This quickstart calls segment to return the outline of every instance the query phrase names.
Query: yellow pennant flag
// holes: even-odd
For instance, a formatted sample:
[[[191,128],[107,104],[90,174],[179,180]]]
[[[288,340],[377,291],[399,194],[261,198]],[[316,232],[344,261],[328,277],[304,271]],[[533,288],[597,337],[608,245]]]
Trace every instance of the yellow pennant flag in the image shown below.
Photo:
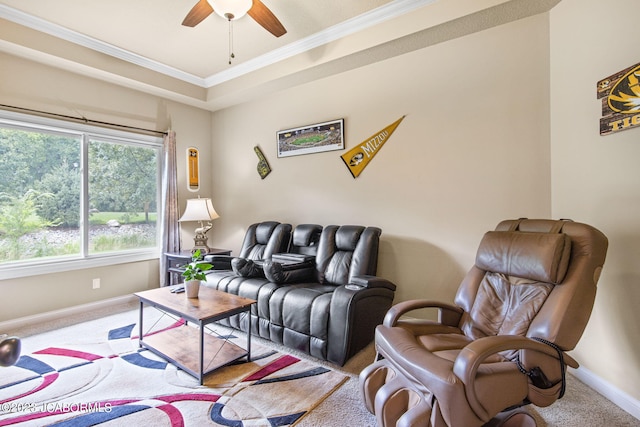
[[[401,118],[386,127],[347,152],[341,156],[342,159],[354,178],[358,177],[371,160],[378,152],[400,123],[406,116],[402,116]]]

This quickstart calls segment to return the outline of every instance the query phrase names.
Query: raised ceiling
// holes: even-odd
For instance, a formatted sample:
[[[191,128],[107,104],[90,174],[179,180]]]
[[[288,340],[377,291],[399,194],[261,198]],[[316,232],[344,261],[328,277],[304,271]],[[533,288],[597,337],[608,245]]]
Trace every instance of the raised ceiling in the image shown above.
[[[222,108],[278,89],[340,72],[443,41],[548,10],[561,0],[368,0],[262,0],[287,29],[286,35],[276,38],[247,16],[233,22],[233,62],[229,64],[229,24],[213,13],[193,29],[180,24],[197,0],[0,0],[0,51],[70,70],[211,110]]]

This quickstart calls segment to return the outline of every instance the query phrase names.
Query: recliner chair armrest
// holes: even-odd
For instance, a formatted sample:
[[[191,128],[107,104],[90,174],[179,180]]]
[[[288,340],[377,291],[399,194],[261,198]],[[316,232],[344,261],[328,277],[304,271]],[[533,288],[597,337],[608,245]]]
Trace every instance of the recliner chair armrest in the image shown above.
[[[462,349],[454,361],[453,372],[465,385],[466,395],[470,405],[474,411],[479,414],[484,412],[484,408],[477,394],[473,385],[479,367],[487,358],[500,352],[508,350],[519,350],[528,349],[543,353],[552,357],[558,358],[558,354],[556,350],[550,346],[530,338],[514,335],[499,335],[480,338],[470,343]],[[563,356],[565,364],[576,369],[580,364],[567,354],[563,352]]]
[[[298,283],[312,280],[315,276],[315,265],[314,261],[285,263],[272,261],[263,261],[262,267],[265,277],[270,281],[277,284],[288,283]]]
[[[244,277],[264,277],[263,269],[262,264],[260,260],[256,261],[249,259],[237,257],[231,260],[231,266],[234,273],[239,276]]]
[[[385,316],[383,323],[386,326],[395,326],[401,316],[413,310],[428,308],[434,308],[438,310],[438,320],[440,324],[451,326],[457,326],[464,309],[454,305],[438,301],[421,299],[399,302],[391,307]]]
[[[231,261],[234,257],[230,255],[204,255],[204,261],[213,265],[212,270],[232,270]]]
[[[353,276],[349,282],[349,285],[353,285],[361,287],[370,288],[376,288],[383,287],[393,291],[397,290],[396,289],[396,285],[386,279],[377,276],[367,275],[362,275],[358,276]]]

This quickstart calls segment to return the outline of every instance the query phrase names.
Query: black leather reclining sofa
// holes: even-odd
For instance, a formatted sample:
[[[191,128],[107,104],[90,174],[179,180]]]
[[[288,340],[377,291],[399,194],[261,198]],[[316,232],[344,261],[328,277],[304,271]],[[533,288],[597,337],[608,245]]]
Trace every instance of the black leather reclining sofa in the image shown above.
[[[380,229],[376,227],[367,227],[350,225],[322,227],[314,224],[300,224],[292,231],[292,225],[269,221],[251,225],[247,231],[239,256],[235,257],[214,255],[204,257],[214,266],[207,276],[206,286],[256,300],[250,315],[252,333],[261,337],[342,366],[351,357],[373,340],[375,327],[382,322],[385,314],[392,304],[396,286],[389,281],[375,276],[377,267]],[[244,331],[248,330],[248,316],[236,315],[222,323]]]

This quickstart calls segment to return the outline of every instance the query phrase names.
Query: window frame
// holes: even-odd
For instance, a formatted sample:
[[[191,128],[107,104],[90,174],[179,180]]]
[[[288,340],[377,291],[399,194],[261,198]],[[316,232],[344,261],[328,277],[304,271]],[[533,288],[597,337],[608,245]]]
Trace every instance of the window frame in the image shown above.
[[[0,280],[63,272],[91,268],[109,266],[126,263],[159,259],[161,252],[161,225],[163,221],[163,213],[161,191],[163,170],[162,153],[163,141],[161,137],[91,125],[8,111],[0,110],[0,125],[26,131],[55,133],[80,138],[80,158],[81,182],[80,198],[81,214],[80,225],[81,235],[80,250],[79,254],[14,261],[0,264]],[[88,161],[88,148],[90,141],[95,140],[146,147],[155,149],[158,155],[157,188],[156,246],[142,249],[129,249],[103,253],[89,254],[88,249],[89,187],[88,183],[89,175],[87,167]]]

